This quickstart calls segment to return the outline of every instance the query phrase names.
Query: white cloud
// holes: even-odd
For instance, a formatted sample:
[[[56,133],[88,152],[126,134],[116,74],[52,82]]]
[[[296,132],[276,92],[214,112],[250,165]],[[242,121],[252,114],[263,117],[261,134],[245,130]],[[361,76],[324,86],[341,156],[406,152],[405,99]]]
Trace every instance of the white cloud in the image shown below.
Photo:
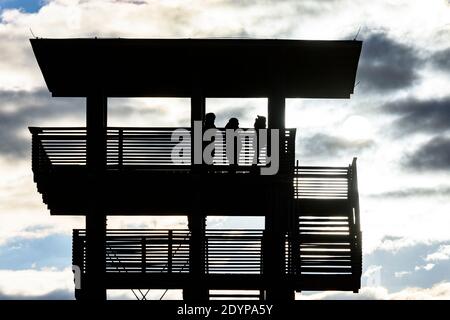
[[[443,282],[434,285],[430,288],[409,287],[396,292],[391,292],[383,287],[365,287],[360,290],[360,293],[356,294],[347,292],[325,292],[310,294],[297,294],[296,298],[302,300],[340,300],[344,299],[355,300],[446,300],[450,299],[450,282]]]
[[[428,263],[428,264],[420,266],[416,266],[414,269],[415,271],[424,270],[429,271],[435,267],[435,264],[431,263]]]
[[[60,292],[73,293],[74,284],[73,283],[73,274],[71,269],[68,268],[63,270],[45,269],[37,270],[33,269],[23,270],[0,270],[0,298],[12,297],[19,298],[21,297],[30,299],[48,295],[55,291]],[[67,295],[66,295],[61,298],[67,298]]]
[[[401,272],[395,272],[394,275],[396,278],[402,278],[411,274],[413,272],[409,271],[399,271]]]
[[[430,254],[424,259],[427,261],[436,261],[449,260],[450,258],[450,245],[441,245],[436,252]]]

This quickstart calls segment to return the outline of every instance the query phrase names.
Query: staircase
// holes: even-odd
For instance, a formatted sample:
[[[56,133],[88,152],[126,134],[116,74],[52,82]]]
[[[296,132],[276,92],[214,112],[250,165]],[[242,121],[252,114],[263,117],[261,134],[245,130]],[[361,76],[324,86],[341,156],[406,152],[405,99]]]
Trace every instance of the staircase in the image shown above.
[[[294,179],[295,200],[294,207],[297,223],[298,236],[292,243],[293,254],[292,271],[300,280],[302,290],[349,290],[357,292],[360,287],[360,280],[362,268],[361,239],[359,216],[359,198],[357,186],[357,170],[355,158],[349,167],[296,167]]]

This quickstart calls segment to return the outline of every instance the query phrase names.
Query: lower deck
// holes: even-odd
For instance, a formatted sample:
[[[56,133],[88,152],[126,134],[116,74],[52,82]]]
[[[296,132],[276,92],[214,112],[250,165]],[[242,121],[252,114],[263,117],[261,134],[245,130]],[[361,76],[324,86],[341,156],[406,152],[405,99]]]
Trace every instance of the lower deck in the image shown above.
[[[113,230],[109,229],[106,236],[105,277],[105,284],[108,289],[176,289],[188,288],[194,284],[213,290],[263,290],[273,285],[271,275],[264,270],[271,258],[266,250],[267,236],[264,230],[213,229],[205,231],[203,239],[203,256],[201,260],[201,274],[191,272],[191,234],[189,230],[177,229],[170,230],[156,229]],[[361,259],[360,234],[355,229],[350,220],[343,217],[333,218],[298,218],[298,232],[294,235],[285,235],[284,270],[278,285],[291,291],[320,290],[335,290],[358,291],[360,287]],[[85,230],[73,230],[73,264],[79,267],[83,278],[86,273],[86,237]]]

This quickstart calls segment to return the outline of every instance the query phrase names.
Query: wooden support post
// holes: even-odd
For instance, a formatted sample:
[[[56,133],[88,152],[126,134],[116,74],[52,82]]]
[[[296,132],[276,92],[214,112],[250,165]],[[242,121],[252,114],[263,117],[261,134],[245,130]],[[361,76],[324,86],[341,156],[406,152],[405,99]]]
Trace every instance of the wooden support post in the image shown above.
[[[183,299],[192,301],[199,300],[208,300],[208,290],[203,287],[205,272],[204,240],[205,228],[205,217],[201,209],[202,184],[200,176],[193,176],[192,191],[191,208],[188,220],[190,232],[189,247],[189,271],[191,281],[187,288],[183,288]],[[194,136],[194,121],[199,121],[203,122],[205,114],[205,98],[202,94],[198,92],[191,97],[191,164],[193,173],[201,173],[202,163],[203,144],[200,137]],[[197,158],[193,155],[197,154]]]
[[[193,187],[193,196],[190,215],[188,216],[188,220],[190,232],[189,253],[189,274],[191,281],[187,288],[183,288],[183,299],[189,301],[203,301],[208,299],[208,288],[206,288],[204,284],[205,280],[205,240],[206,220],[202,210],[201,201],[202,190],[199,179],[195,179]]]
[[[203,137],[194,136],[194,122],[197,121],[203,122],[205,114],[205,97],[200,94],[196,94],[191,97],[191,164],[193,172],[198,173],[201,169],[203,161],[203,145],[202,141],[198,141]],[[193,157],[196,153],[199,157]],[[199,132],[202,134],[202,131]]]
[[[86,128],[87,136],[86,141],[88,178],[87,185],[87,197],[86,230],[86,277],[85,288],[82,288],[84,298],[91,300],[106,300],[106,285],[105,280],[106,258],[106,213],[104,209],[104,185],[103,181],[106,165],[106,135],[107,123],[106,119],[107,99],[105,96],[97,93],[87,97],[87,109]]]
[[[86,285],[81,288],[84,293],[84,298],[88,300],[106,300],[106,285],[105,280],[106,258],[106,216],[102,214],[88,214],[86,218],[86,280],[82,283]]]
[[[285,129],[285,97],[279,93],[275,93],[268,97],[268,128]]]
[[[93,174],[102,173],[100,170],[105,168],[106,164],[106,142],[107,120],[107,98],[100,94],[94,94],[87,97],[86,102],[87,106],[86,113],[86,154],[88,170]]]
[[[279,129],[279,166],[279,173],[286,173],[286,166],[284,154],[285,148],[285,97],[279,93],[275,93],[268,97],[268,129]],[[270,140],[270,135],[268,141],[268,154],[272,155]]]
[[[271,300],[283,301],[292,299],[295,292],[287,287],[286,267],[286,236],[292,212],[289,202],[293,201],[292,196],[289,192],[289,188],[291,181],[284,181],[272,186],[268,191],[271,203],[266,214],[266,223],[264,259],[264,275],[267,280],[268,286],[266,293],[266,299]],[[268,129],[280,129],[279,135],[280,139],[279,144],[279,157],[280,168],[278,174],[286,174],[284,157],[285,123],[285,98],[281,91],[274,89],[272,94],[268,98]],[[269,149],[271,144],[268,144]],[[270,153],[272,156],[272,149]]]

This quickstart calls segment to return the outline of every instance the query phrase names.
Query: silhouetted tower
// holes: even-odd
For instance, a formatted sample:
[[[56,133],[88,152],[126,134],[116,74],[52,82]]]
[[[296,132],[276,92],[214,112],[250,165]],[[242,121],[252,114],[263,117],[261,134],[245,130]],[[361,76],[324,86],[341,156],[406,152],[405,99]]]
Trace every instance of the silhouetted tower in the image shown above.
[[[186,300],[242,297],[275,300],[293,300],[295,290],[359,290],[361,271],[361,241],[356,166],[356,160],[346,167],[304,167],[295,163],[295,129],[285,128],[285,98],[349,98],[353,90],[361,46],[361,41],[239,40],[171,39],[32,39],[31,44],[49,90],[54,97],[86,97],[86,127],[29,127],[32,134],[32,166],[37,187],[52,215],[85,215],[86,229],[73,231],[73,265],[80,269],[81,287],[76,290],[76,299],[106,299],[106,289],[182,289]],[[111,127],[107,125],[107,97],[187,97],[191,99],[191,127],[185,129],[189,134],[194,132],[194,121],[204,121],[206,97],[230,98],[265,97],[268,102],[268,128],[279,129],[279,171],[273,175],[260,175],[260,169],[268,165],[267,156],[273,154],[276,146],[270,141],[260,155],[261,164],[252,164],[251,139],[244,140],[237,166],[232,166],[223,155],[227,143],[216,139],[214,162],[211,166],[194,160],[194,152],[205,145],[193,136],[183,141],[192,157],[181,163],[174,163],[172,153],[178,142],[172,139],[173,128]],[[189,230],[107,230],[107,215],[186,215],[189,222]],[[265,216],[265,230],[206,230],[206,216]],[[231,290],[217,294],[210,290]]]

